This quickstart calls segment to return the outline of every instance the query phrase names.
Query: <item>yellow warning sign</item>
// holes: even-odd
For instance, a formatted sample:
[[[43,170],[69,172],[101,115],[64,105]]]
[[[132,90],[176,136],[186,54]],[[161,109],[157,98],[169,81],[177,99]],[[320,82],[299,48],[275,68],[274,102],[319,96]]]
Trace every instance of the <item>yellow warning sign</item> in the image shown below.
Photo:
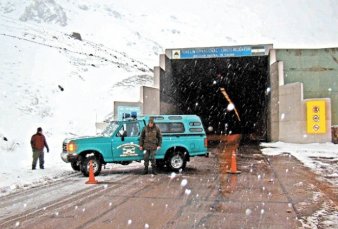
[[[307,133],[312,134],[319,134],[326,133],[326,113],[325,100],[315,100],[311,101],[307,101],[306,103],[307,111]]]

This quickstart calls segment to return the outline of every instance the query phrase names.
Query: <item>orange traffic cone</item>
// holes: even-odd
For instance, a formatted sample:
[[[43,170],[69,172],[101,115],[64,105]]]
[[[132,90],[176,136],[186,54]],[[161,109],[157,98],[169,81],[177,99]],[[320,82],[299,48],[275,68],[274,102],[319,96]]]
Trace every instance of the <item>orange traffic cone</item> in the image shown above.
[[[85,183],[88,184],[97,184],[98,182],[96,179],[95,181],[94,172],[92,160],[90,160],[89,173],[89,180]]]
[[[236,174],[238,174],[242,172],[237,170],[236,155],[235,151],[233,149],[231,159],[231,166],[230,170],[227,171],[227,173]]]
[[[236,190],[237,184],[237,176],[233,175],[229,175],[230,177],[230,189],[232,192]]]

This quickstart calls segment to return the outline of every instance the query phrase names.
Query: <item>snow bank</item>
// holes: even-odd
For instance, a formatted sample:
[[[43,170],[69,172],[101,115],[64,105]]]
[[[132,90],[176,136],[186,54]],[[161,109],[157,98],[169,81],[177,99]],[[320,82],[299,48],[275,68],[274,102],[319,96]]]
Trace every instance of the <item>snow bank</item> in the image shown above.
[[[327,180],[335,185],[338,185],[338,144],[329,143],[319,144],[320,143],[306,144],[295,144],[280,142],[275,143],[261,143],[262,150],[263,154],[271,156],[286,153],[290,154],[295,157],[300,161],[307,167],[311,168],[314,172],[320,176],[328,178]]]

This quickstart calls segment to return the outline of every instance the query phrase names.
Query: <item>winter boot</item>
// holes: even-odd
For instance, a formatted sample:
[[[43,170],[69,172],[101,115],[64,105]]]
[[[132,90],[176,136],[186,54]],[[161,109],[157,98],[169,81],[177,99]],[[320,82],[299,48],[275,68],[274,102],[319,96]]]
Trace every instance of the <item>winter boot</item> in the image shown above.
[[[152,167],[152,173],[153,175],[157,175],[156,168],[157,167]]]
[[[35,166],[32,166],[32,170],[35,170],[36,169]]]
[[[148,167],[145,167],[143,172],[143,176],[144,175],[148,174]]]

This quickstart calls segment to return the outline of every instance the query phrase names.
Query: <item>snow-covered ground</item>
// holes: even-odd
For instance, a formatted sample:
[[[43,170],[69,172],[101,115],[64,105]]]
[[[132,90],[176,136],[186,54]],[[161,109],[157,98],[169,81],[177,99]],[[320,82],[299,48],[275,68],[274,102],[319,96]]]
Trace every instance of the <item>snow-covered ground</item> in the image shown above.
[[[125,1],[59,0],[0,0],[0,185],[0,195],[5,195],[16,190],[55,180],[72,173],[70,165],[62,162],[59,155],[61,151],[63,139],[72,136],[96,134],[95,122],[103,120],[111,115],[113,100],[139,101],[139,86],[152,84],[153,66],[158,64],[158,56],[166,48],[194,47],[199,46],[217,46],[272,43],[276,48],[308,47],[338,47],[338,9],[336,0],[324,0],[319,2],[315,0],[278,0],[274,1],[228,0],[203,1],[189,0],[183,1],[175,0],[169,1],[147,0],[142,1],[130,0]],[[32,154],[29,141],[39,125],[43,128],[51,150],[45,155],[46,169],[31,171]],[[310,152],[307,157],[299,157],[304,164],[313,168],[320,163],[325,163],[317,155],[328,154],[338,155],[336,146],[319,144],[316,152],[304,149],[304,145],[295,146],[291,151],[295,156],[301,152]],[[80,32],[82,42],[71,37],[72,32]],[[337,175],[332,171],[332,177]]]
[[[315,143],[311,144],[294,144],[279,142],[274,143],[261,143],[262,150],[263,154],[271,156],[282,155],[294,156],[296,158],[303,164],[317,174],[319,179],[330,183],[334,187],[338,187],[338,145],[330,143],[322,144]],[[338,210],[336,205],[328,201],[324,201],[319,209],[310,216],[300,219],[303,228],[318,228],[319,218],[323,227],[324,228],[337,228],[338,222]],[[313,202],[317,202],[318,198],[322,196],[324,193],[317,192],[313,192]]]
[[[271,156],[283,154],[288,154],[296,158],[303,164],[323,179],[338,187],[338,144],[329,143],[321,144],[317,143],[307,144],[295,144],[280,142],[275,143],[261,143],[262,150],[263,154]]]

